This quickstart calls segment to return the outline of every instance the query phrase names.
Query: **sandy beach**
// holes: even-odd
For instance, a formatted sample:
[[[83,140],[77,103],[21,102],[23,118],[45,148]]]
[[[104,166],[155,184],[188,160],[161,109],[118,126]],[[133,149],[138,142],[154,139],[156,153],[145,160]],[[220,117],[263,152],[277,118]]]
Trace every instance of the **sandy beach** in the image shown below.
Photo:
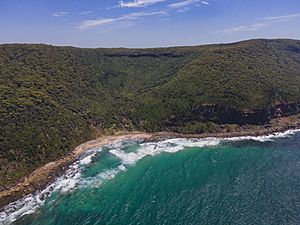
[[[208,133],[198,134],[181,134],[170,132],[160,132],[154,133],[136,132],[126,133],[110,136],[104,136],[97,139],[86,142],[78,146],[64,157],[53,162],[48,163],[36,170],[13,186],[0,192],[0,207],[17,200],[37,190],[43,189],[57,177],[61,175],[68,167],[71,164],[81,155],[86,151],[93,148],[103,146],[113,142],[122,141],[130,139],[141,139],[145,141],[155,141],[170,138],[199,138],[214,137],[221,138],[247,136],[259,136],[294,129],[300,129],[300,121],[299,116],[294,116],[292,117],[281,118],[273,120],[270,126],[259,126],[253,127],[237,132]]]

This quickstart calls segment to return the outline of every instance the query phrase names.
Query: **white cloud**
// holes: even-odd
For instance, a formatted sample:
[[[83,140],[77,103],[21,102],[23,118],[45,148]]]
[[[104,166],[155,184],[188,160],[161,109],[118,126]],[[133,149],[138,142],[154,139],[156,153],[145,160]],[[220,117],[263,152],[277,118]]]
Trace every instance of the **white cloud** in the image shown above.
[[[124,15],[119,17],[113,18],[105,18],[93,20],[88,20],[81,22],[79,26],[77,27],[80,29],[84,29],[91,28],[99,26],[111,24],[117,22],[135,21],[142,18],[150,16],[160,15],[164,15],[167,13],[163,11],[157,11],[155,12],[146,12],[132,13]]]
[[[232,34],[237,32],[252,31],[256,31],[260,30],[265,27],[269,26],[275,23],[285,22],[290,21],[298,17],[300,17],[300,13],[296,13],[298,14],[290,14],[286,15],[269,17],[265,17],[257,19],[255,23],[247,25],[242,25],[235,27],[225,29],[214,32],[217,33],[223,33]]]
[[[119,1],[118,7],[127,8],[132,8],[143,7],[154,4],[166,1],[167,0],[134,0],[129,2]]]
[[[57,17],[61,17],[69,15],[69,12],[56,12],[52,14],[52,16]]]
[[[178,11],[178,12],[183,13],[188,11],[191,9],[188,7],[182,7],[184,8],[180,8]]]
[[[297,17],[300,17],[300,13],[295,13],[297,14],[291,14],[279,16],[267,17],[260,18],[260,20],[269,21],[277,22],[288,21],[293,19]]]
[[[190,5],[198,3],[198,4],[200,3],[205,5],[209,5],[209,3],[205,1],[197,0],[186,0],[179,2],[168,5],[169,7],[173,9],[177,9],[189,6]]]
[[[255,31],[259,30],[263,27],[267,26],[269,24],[263,23],[253,23],[255,24],[247,25],[243,25],[235,27],[229,28],[215,32],[218,33],[223,33],[232,34],[236,32],[249,31]]]
[[[83,15],[88,15],[94,12],[92,11],[83,11],[78,14]]]
[[[89,28],[102,25],[108,24],[114,22],[118,20],[118,18],[103,18],[105,19],[91,20],[87,20],[82,22],[79,27],[81,29]]]

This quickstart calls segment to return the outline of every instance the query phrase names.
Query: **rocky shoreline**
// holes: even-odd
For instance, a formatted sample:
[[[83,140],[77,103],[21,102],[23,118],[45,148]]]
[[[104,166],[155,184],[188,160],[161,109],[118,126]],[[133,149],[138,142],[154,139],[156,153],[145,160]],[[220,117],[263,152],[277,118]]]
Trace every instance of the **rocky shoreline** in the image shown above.
[[[0,192],[0,207],[1,207],[19,199],[37,190],[40,190],[46,187],[49,183],[53,182],[55,178],[61,175],[68,167],[71,164],[82,154],[86,151],[93,148],[102,146],[117,141],[121,141],[131,139],[142,139],[146,141],[155,141],[170,138],[202,138],[213,137],[222,138],[248,136],[260,136],[293,129],[300,129],[300,115],[295,115],[297,116],[284,117],[271,120],[268,125],[256,126],[251,126],[244,128],[242,128],[238,131],[228,132],[193,134],[182,134],[170,132],[144,133],[146,132],[133,132],[110,136],[104,136],[95,140],[89,141],[78,146],[72,151],[64,157],[56,161],[48,163],[36,170],[28,176],[24,178],[16,184],[7,189]]]

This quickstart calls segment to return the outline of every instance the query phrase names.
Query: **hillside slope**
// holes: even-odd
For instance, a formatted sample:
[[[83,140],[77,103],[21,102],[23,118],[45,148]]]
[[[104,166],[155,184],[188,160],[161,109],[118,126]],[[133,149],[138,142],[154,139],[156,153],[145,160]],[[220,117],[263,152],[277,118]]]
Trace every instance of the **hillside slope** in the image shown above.
[[[82,49],[70,47],[58,47],[43,45],[0,45],[0,187],[13,183],[40,165],[65,155],[70,149],[100,133],[122,130],[137,130],[156,131],[169,130],[179,132],[213,132],[218,130],[221,124],[266,124],[272,117],[294,114],[300,112],[300,40],[251,40],[232,44],[152,49]]]

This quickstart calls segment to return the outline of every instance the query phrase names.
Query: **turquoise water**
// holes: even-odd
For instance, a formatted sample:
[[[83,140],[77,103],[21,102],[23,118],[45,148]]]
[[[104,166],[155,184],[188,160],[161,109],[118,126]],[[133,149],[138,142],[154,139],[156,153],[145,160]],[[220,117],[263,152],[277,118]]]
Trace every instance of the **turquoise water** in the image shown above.
[[[57,189],[47,198],[45,203],[33,213],[18,218],[13,224],[54,224],[69,225],[81,224],[210,224],[300,224],[300,132],[290,136],[268,140],[247,140],[221,141],[211,140],[203,145],[202,141],[188,140],[171,140],[164,143],[155,143],[145,144],[134,141],[125,142],[92,151],[83,157],[90,159],[78,164],[79,170],[74,170],[81,175],[74,178],[74,172],[67,180],[69,184],[75,181],[75,188],[71,185],[70,190]]]

